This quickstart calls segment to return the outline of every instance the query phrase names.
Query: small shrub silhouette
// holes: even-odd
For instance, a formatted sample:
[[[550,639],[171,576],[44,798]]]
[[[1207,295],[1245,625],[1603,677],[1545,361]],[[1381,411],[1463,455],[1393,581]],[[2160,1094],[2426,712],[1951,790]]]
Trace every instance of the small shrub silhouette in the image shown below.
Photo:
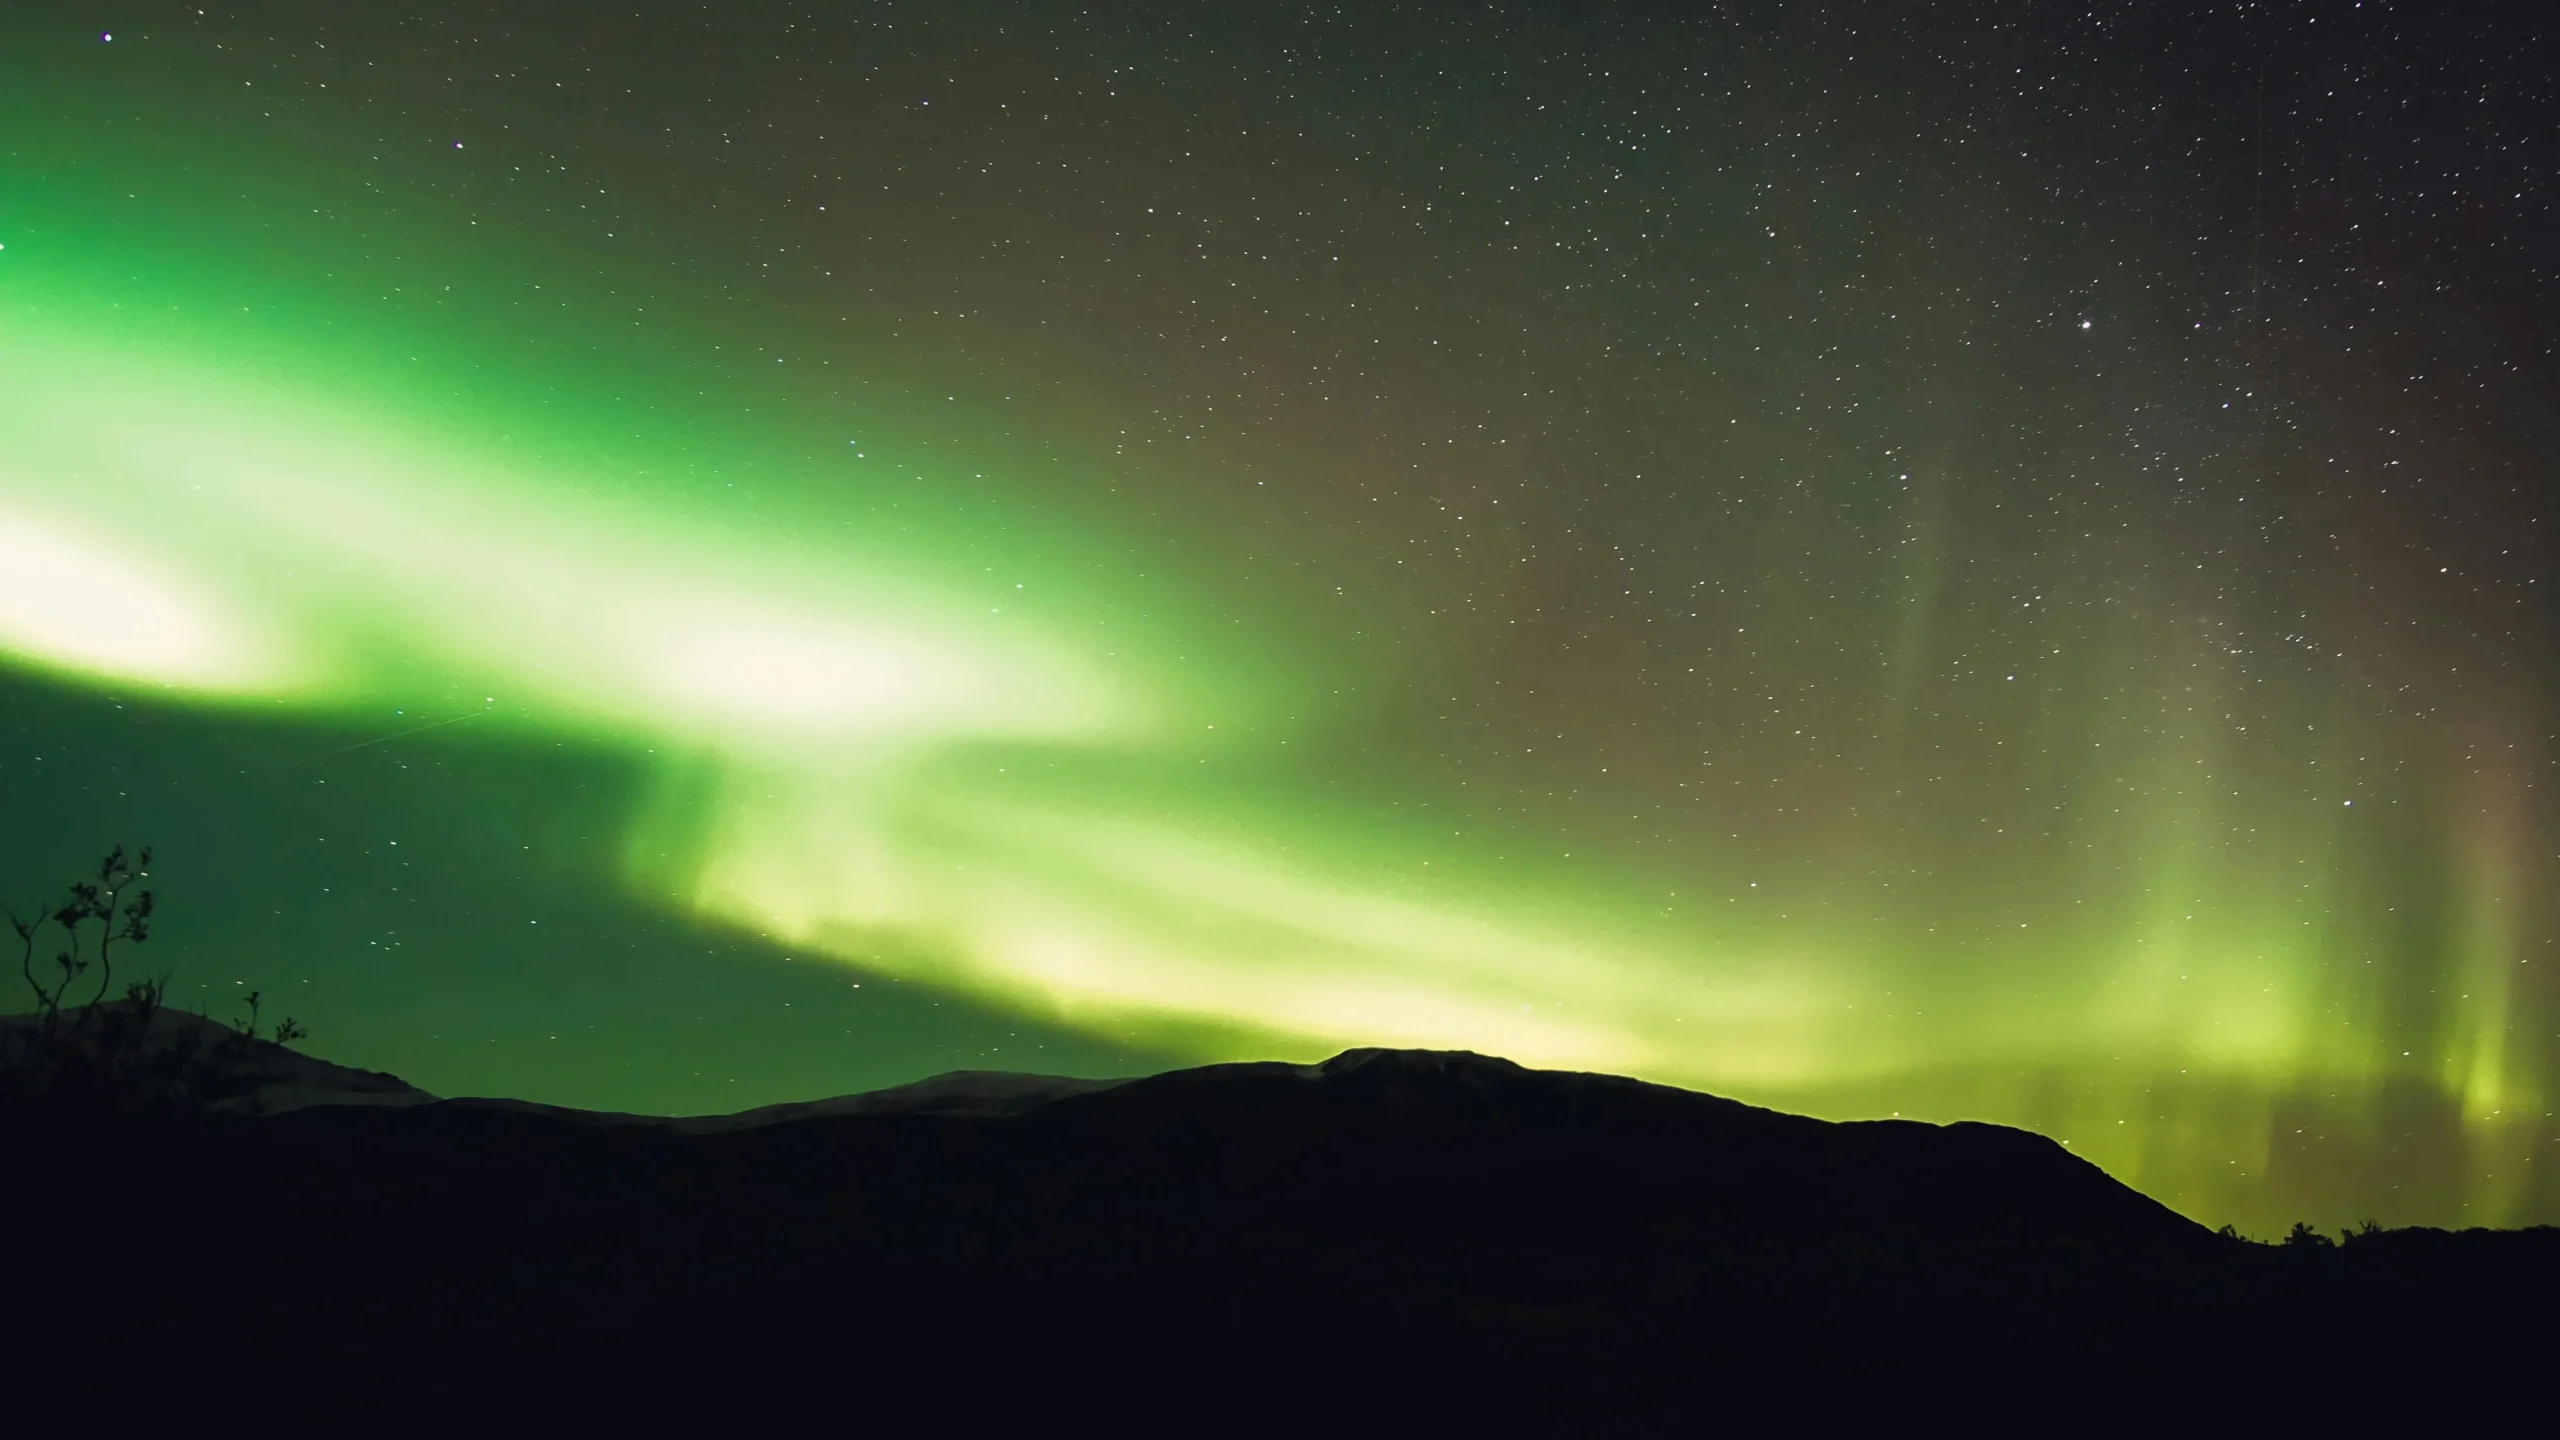
[[[2285,1247],[2318,1249],[2335,1247],[2337,1242],[2314,1228],[2308,1222],[2297,1221],[2281,1242]]]
[[[120,996],[111,1000],[116,963],[125,952],[149,939],[155,911],[155,893],[134,887],[147,877],[153,853],[147,847],[130,856],[118,845],[99,862],[96,879],[74,883],[61,903],[22,914],[14,909],[0,910],[21,946],[21,976],[34,996],[34,1010],[0,1026],[0,1094],[115,1108],[200,1107],[244,1100],[260,1085],[254,1064],[260,1043],[287,1044],[308,1034],[298,1021],[288,1016],[262,1036],[259,993],[246,996],[247,1013],[222,1038],[209,1042],[202,1026],[161,1024],[170,978],[167,972],[128,979]],[[45,966],[36,959],[49,940],[57,948]],[[83,983],[95,971],[94,989]]]

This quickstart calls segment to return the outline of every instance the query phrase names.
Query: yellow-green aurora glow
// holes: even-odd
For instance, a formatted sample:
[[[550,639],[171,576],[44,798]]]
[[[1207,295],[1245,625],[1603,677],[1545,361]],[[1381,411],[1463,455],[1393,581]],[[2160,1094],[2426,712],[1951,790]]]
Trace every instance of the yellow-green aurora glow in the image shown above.
[[[1512,77],[1498,99],[1410,76],[1412,111],[1320,64],[1282,93],[1210,78],[1297,63],[1261,31],[1129,39],[968,11],[898,32],[745,7],[723,19],[522,35],[492,14],[438,28],[271,6],[236,22],[168,5],[98,36],[13,20],[0,82],[0,643],[20,704],[140,706],[163,728],[287,733],[317,761],[241,779],[240,835],[290,787],[387,785],[394,766],[596,756],[629,785],[603,834],[614,905],[1171,1063],[1413,1044],[1634,1074],[1824,1114],[1985,1118],[2037,1127],[2201,1219],[2560,1220],[2553,1168],[2548,676],[2538,520],[2488,481],[2515,442],[2400,382],[2440,355],[2294,370],[2290,412],[2260,400],[2284,341],[2247,329],[2245,172],[2063,192],[1948,135],[1997,112],[2066,142],[2166,154],[2219,113],[2105,121],[1927,70],[1851,71],[1819,41],[1776,70],[1695,36],[1556,39],[1657,78],[1579,90],[1501,37],[1451,32],[1442,64]],[[546,1084],[545,1099],[720,1108],[797,1097],[658,1076],[638,1035],[541,1071],[439,1043],[379,940],[330,941],[321,1049],[453,1090]],[[1787,97],[1827,74],[1875,113],[1809,139]],[[253,969],[295,932],[206,921],[199,954]],[[884,1084],[851,1020],[799,1045],[819,1071]],[[0,732],[0,796],[38,793],[48,740]],[[2356,319],[2303,280],[2288,313],[2304,348]],[[143,829],[209,803],[182,787],[95,815]],[[533,924],[502,897],[446,929],[465,948]],[[530,851],[459,820],[403,851]],[[1441,104],[1502,116],[1489,139],[1437,129]],[[1610,151],[1609,115],[1668,153]]]

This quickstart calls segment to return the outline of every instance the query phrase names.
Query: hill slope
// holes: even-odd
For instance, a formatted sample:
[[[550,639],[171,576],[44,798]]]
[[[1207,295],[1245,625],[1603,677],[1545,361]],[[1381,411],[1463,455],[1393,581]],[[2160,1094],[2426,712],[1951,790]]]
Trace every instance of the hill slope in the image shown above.
[[[2323,1345],[2349,1325],[2360,1343],[2452,1305],[2476,1316],[2560,1277],[2553,1237],[2386,1236],[2314,1257],[2215,1237],[2041,1137],[1992,1125],[1822,1122],[1618,1077],[1535,1071],[1473,1054],[1359,1050],[1318,1065],[1224,1064],[1117,1083],[964,1074],[841,1101],[684,1121],[602,1116],[486,1101],[307,1106],[276,1115],[98,1121],[21,1105],[6,1115],[9,1152],[46,1183],[8,1192],[6,1221],[23,1234],[67,1214],[84,1236],[151,1235],[148,1252],[107,1244],[35,1258],[27,1284],[123,1334],[143,1320],[113,1297],[150,1293],[164,1254],[226,1256],[292,1284],[224,1292],[219,1328],[160,1315],[163,1346],[291,1350],[348,1364],[465,1353],[579,1365],[651,1356],[702,1364],[797,1365],[899,1385],[1082,1384],[1138,1366],[1157,1393],[1289,1383],[1270,1400],[1392,1395],[1449,1414],[1460,1376],[1498,1413],[1659,1418],[1705,1375],[1724,1385],[1830,1365],[2109,1368],[2175,1347]]]

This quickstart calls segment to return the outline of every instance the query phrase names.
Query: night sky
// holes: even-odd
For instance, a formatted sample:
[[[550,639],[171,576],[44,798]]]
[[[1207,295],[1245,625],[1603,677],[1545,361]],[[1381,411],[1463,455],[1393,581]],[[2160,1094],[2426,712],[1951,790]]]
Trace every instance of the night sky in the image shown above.
[[[1976,1117],[2035,1127],[2210,1224],[2560,1222],[2552,428],[2557,44],[2532,7],[2323,4],[662,4],[9,4],[0,21],[0,881],[24,905],[118,842],[158,847],[156,964],[217,1015],[252,987],[311,1027],[309,1050],[435,1089],[651,1112],[728,1110],[985,1067],[1096,1075],[1407,1044],[1633,1074],[1828,1116]]]

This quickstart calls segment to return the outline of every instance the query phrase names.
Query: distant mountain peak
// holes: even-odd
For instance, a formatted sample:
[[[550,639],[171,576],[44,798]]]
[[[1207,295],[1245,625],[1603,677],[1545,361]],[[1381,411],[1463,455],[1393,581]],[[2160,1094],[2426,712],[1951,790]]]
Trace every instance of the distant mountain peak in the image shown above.
[[[1346,1050],[1312,1067],[1318,1073],[1327,1077],[1382,1073],[1415,1076],[1498,1076],[1509,1078],[1527,1075],[1529,1071],[1514,1061],[1471,1051],[1363,1047]]]

